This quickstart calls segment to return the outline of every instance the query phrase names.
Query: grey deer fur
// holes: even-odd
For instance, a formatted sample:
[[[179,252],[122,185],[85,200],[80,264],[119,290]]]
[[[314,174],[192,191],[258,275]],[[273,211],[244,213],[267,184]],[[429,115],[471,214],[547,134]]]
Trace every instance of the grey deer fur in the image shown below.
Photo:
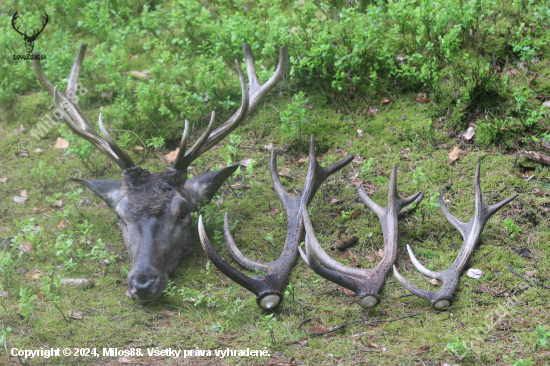
[[[45,76],[38,58],[33,59],[34,72],[39,82],[53,98],[55,107],[62,113],[63,120],[72,132],[88,141],[122,169],[122,181],[110,180],[73,180],[89,188],[116,212],[118,225],[121,230],[132,265],[127,277],[127,295],[142,303],[150,303],[162,296],[169,277],[180,261],[191,255],[193,247],[190,228],[191,222],[190,214],[202,200],[210,200],[228,177],[237,169],[238,165],[215,171],[210,171],[188,179],[186,170],[194,160],[229,134],[249,115],[259,102],[283,77],[287,66],[288,58],[286,48],[281,46],[278,66],[272,77],[263,85],[259,83],[249,44],[242,44],[250,87],[247,88],[246,80],[237,59],[236,63],[242,90],[242,102],[238,111],[218,128],[212,131],[215,120],[214,111],[207,129],[191,148],[187,149],[189,137],[189,124],[186,120],[179,152],[172,166],[159,173],[152,173],[135,165],[130,157],[114,141],[104,127],[100,113],[99,125],[103,138],[96,133],[78,105],[78,100],[75,95],[87,45],[82,43],[70,74],[67,90],[62,93]]]

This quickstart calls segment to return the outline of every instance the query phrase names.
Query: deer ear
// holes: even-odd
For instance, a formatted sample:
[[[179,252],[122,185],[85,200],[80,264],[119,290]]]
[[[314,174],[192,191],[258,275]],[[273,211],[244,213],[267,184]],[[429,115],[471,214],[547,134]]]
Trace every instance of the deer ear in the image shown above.
[[[238,169],[239,165],[235,165],[221,170],[211,171],[201,174],[186,181],[184,188],[188,193],[191,205],[190,210],[194,210],[199,202],[203,200],[210,200],[229,176]]]
[[[115,209],[117,205],[118,201],[119,194],[122,189],[122,183],[118,181],[114,180],[84,180],[73,178],[70,179],[76,182],[87,187],[106,203],[110,208]]]

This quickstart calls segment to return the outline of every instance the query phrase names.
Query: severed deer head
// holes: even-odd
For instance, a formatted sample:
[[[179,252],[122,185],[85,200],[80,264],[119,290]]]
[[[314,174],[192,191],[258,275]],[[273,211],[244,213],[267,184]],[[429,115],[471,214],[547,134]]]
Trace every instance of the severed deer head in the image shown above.
[[[131,268],[127,277],[128,295],[142,303],[152,302],[162,296],[168,277],[180,261],[189,256],[193,248],[190,229],[191,220],[190,215],[200,201],[211,199],[227,178],[237,169],[238,164],[221,170],[206,172],[188,180],[187,169],[193,161],[228,135],[249,115],[259,102],[283,77],[287,64],[287,50],[281,46],[278,66],[272,77],[263,86],[259,82],[249,44],[242,44],[250,87],[248,88],[238,61],[236,63],[242,90],[242,103],[236,113],[214,131],[215,116],[213,111],[207,129],[197,141],[188,150],[189,126],[187,119],[177,156],[172,166],[159,173],[152,173],[135,165],[129,155],[116,144],[104,127],[100,113],[99,125],[103,138],[98,135],[80,109],[78,102],[74,97],[87,45],[82,43],[74,63],[65,92],[59,91],[44,75],[39,59],[34,59],[34,72],[41,85],[52,95],[55,106],[61,112],[64,122],[74,133],[88,141],[122,169],[122,180],[73,180],[87,187],[100,197],[111,208],[115,210],[118,224],[131,260]]]

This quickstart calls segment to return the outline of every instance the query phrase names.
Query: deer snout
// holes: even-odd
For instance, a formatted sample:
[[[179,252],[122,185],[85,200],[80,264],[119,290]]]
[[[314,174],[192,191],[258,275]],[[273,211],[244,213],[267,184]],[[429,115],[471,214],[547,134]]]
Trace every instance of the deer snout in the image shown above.
[[[158,297],[157,291],[159,286],[159,277],[150,273],[143,272],[128,279],[129,289],[132,296],[139,301],[151,301]]]

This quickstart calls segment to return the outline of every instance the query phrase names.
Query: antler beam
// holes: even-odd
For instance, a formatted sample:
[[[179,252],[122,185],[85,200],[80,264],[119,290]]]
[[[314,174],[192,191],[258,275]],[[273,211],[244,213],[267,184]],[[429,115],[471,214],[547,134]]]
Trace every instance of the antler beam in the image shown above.
[[[64,121],[71,131],[77,135],[88,141],[96,148],[119,166],[123,170],[131,167],[135,165],[129,155],[124,152],[114,141],[107,132],[102,123],[101,113],[99,119],[100,130],[104,136],[104,140],[95,132],[90,123],[79,107],[76,95],[78,80],[86,52],[87,44],[82,42],[71,71],[67,88],[65,92],[59,91],[46,77],[42,69],[39,56],[34,58],[33,64],[35,75],[40,83],[53,98],[54,104],[56,108],[61,114]],[[35,51],[34,55],[40,55],[40,51]]]
[[[397,253],[398,231],[398,220],[413,211],[416,206],[424,196],[419,192],[405,199],[399,197],[397,190],[397,169],[394,165],[390,178],[387,208],[383,208],[374,202],[363,190],[360,185],[356,185],[356,190],[361,200],[378,218],[382,226],[384,245],[384,256],[379,264],[371,269],[360,269],[348,267],[331,258],[322,248],[315,235],[307,210],[302,209],[306,233],[306,254],[300,249],[300,253],[304,261],[319,275],[329,280],[353,291],[357,294],[357,303],[364,308],[370,308],[376,306],[380,301],[379,292],[383,285],[386,276],[396,259]],[[315,256],[319,259],[320,264],[316,261]]]
[[[411,284],[401,276],[395,266],[393,266],[394,275],[410,292],[419,297],[429,300],[434,308],[438,310],[444,310],[452,304],[453,300],[453,295],[457,288],[460,275],[468,263],[471,257],[485,225],[489,218],[501,208],[517,197],[518,193],[494,205],[489,206],[483,202],[482,193],[480,185],[480,163],[478,163],[476,170],[474,183],[475,189],[475,209],[474,216],[466,223],[461,222],[448,211],[440,191],[438,190],[438,201],[444,216],[460,233],[465,241],[454,263],[446,270],[439,272],[432,271],[424,267],[415,257],[409,245],[407,245],[407,249],[412,262],[419,272],[428,277],[435,278],[443,282],[442,288],[437,292],[428,291],[419,289]]]
[[[194,144],[189,151],[186,151],[189,135],[188,121],[186,119],[183,136],[180,145],[178,154],[171,168],[180,171],[185,171],[193,161],[206,151],[216,144],[238,127],[241,122],[253,111],[263,97],[272,89],[273,89],[282,78],[288,65],[288,55],[286,47],[281,47],[278,67],[272,76],[265,84],[261,85],[257,76],[254,61],[250,47],[246,42],[242,44],[250,87],[247,89],[246,82],[240,66],[239,61],[235,60],[241,84],[242,92],[242,102],[240,107],[237,112],[218,128],[212,132],[215,116],[213,111],[208,128],[199,139]]]
[[[304,225],[303,218],[308,206],[322,182],[332,174],[341,169],[353,160],[353,155],[349,156],[343,160],[323,169],[317,162],[314,145],[314,138],[312,134],[310,141],[309,152],[309,163],[305,186],[301,194],[297,197],[290,197],[285,191],[280,181],[277,171],[275,150],[271,151],[270,172],[275,191],[283,205],[287,216],[287,233],[282,255],[276,260],[268,263],[250,260],[244,256],[236,246],[230,233],[227,212],[224,221],[224,236],[230,252],[236,262],[243,267],[249,270],[258,270],[267,274],[251,278],[241,273],[222,259],[211,246],[207,237],[202,221],[202,217],[199,218],[199,233],[202,245],[208,258],[227,276],[256,295],[257,304],[264,309],[272,309],[279,305],[283,298],[282,289],[286,282],[297,257],[299,244],[303,235]]]

